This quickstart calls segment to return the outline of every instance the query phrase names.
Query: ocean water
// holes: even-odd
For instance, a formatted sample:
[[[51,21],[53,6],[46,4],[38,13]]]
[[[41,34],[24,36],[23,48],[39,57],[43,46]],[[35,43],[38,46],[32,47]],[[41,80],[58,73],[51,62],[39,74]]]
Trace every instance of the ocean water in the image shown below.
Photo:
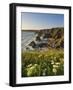
[[[35,39],[36,33],[35,32],[23,31],[21,31],[21,48],[24,49],[25,49],[28,44],[29,44],[29,42],[33,41],[34,37]]]

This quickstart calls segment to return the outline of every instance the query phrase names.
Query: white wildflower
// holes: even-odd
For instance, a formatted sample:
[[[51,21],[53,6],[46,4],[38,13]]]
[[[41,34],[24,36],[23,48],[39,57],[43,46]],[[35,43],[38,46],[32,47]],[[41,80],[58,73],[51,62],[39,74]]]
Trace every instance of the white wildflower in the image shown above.
[[[57,62],[56,65],[60,65],[61,64]]]
[[[56,68],[53,68],[53,72],[55,73],[55,76],[57,72]]]
[[[26,67],[31,67],[32,65],[33,64],[30,64]]]
[[[54,61],[52,59],[51,64],[54,64]]]
[[[58,68],[60,66],[56,65],[53,65],[53,68]]]

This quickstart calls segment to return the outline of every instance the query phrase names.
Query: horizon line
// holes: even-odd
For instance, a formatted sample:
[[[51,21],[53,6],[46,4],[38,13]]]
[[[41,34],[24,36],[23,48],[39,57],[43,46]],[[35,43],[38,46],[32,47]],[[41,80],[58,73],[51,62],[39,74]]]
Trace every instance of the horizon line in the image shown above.
[[[44,30],[48,29],[59,28],[65,28],[63,27],[53,27],[51,28],[46,28],[34,29],[20,29],[25,31],[26,30]]]

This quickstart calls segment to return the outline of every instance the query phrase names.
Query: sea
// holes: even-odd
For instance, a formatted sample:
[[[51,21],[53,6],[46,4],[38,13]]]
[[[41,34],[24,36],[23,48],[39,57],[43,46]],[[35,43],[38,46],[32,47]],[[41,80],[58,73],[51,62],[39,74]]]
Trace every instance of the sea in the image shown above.
[[[36,37],[36,33],[31,31],[21,31],[21,48],[24,49],[25,49],[28,44],[32,41],[34,41],[32,40]]]

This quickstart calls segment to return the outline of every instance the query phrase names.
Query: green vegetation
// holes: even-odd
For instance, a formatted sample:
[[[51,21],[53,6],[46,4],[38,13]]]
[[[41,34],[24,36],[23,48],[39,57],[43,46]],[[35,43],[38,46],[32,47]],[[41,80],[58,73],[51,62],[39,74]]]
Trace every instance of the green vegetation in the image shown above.
[[[27,51],[23,52],[22,55],[22,77],[26,77],[39,76],[52,76],[59,75],[57,76],[62,75],[64,75],[64,53],[63,49],[48,49],[45,51],[41,50]]]

